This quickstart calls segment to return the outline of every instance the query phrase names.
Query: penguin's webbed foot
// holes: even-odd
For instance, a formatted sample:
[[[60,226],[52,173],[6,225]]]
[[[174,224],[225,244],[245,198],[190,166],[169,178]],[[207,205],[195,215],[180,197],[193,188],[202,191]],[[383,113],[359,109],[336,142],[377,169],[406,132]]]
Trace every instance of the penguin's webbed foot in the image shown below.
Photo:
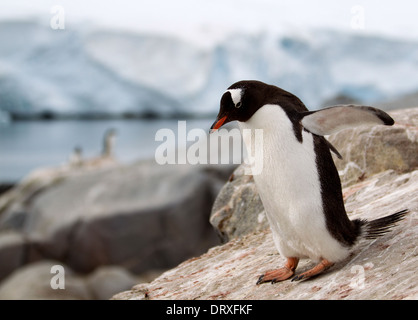
[[[321,262],[311,269],[299,275],[294,277],[291,281],[296,281],[305,280],[317,275],[321,273],[331,267],[335,263],[332,263],[325,259],[324,258]]]
[[[281,267],[283,268],[268,271],[264,274],[260,276],[256,284],[258,285],[259,284],[267,282],[271,282],[272,284],[276,282],[282,281],[288,279],[292,276],[294,275],[294,271],[293,271],[286,267]]]
[[[294,275],[294,270],[296,269],[299,259],[297,258],[288,258],[288,259],[285,266],[281,268],[267,271],[267,272],[260,276],[256,284],[258,285],[259,284],[267,282],[275,283],[281,281],[288,279]]]

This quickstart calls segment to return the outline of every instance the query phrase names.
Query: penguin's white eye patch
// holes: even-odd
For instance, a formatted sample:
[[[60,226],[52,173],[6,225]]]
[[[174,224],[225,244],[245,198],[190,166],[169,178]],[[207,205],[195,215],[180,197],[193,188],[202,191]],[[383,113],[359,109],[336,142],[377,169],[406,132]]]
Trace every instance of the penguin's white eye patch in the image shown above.
[[[229,89],[228,92],[230,92],[232,101],[233,101],[234,105],[236,108],[240,108],[242,104],[241,101],[242,93],[242,89]]]

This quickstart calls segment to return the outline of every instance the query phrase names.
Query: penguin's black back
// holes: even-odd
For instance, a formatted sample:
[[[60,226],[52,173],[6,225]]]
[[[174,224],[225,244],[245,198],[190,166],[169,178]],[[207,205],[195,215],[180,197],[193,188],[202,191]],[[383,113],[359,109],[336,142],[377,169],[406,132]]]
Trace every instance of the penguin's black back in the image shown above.
[[[342,191],[341,182],[336,168],[330,152],[329,145],[324,137],[314,135],[314,145],[316,157],[316,163],[318,170],[321,188],[321,194],[326,224],[328,230],[334,238],[344,245],[351,246],[356,242],[361,232],[361,226],[365,223],[360,220],[355,220],[351,221],[348,217],[345,209]]]
[[[342,244],[349,247],[353,246],[360,237],[368,239],[374,239],[387,233],[394,225],[405,217],[409,210],[405,209],[384,217],[369,221],[361,219],[350,220],[346,214],[342,192],[341,182],[330,152],[329,145],[325,138],[320,136],[314,135],[314,145],[316,156],[316,160],[321,188],[321,194],[326,224],[328,230],[332,236]]]

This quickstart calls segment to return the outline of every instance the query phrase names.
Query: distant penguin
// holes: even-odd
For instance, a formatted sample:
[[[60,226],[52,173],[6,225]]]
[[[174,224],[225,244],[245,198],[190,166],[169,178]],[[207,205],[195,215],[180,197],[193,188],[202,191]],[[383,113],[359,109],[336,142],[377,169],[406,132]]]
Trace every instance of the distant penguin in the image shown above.
[[[100,155],[96,156],[92,158],[88,158],[82,159],[81,164],[81,168],[88,169],[94,169],[106,167],[115,165],[118,163],[116,158],[114,155],[114,147],[116,134],[116,130],[111,128],[105,131],[102,142],[102,149]]]
[[[106,129],[103,140],[102,157],[111,157],[113,156],[113,152],[116,135],[116,130],[112,128],[111,128],[107,130]]]
[[[69,165],[72,166],[76,167],[77,166],[81,166],[83,162],[82,152],[82,148],[78,146],[76,146],[73,151],[69,158]]]
[[[378,109],[364,106],[340,105],[316,111],[309,111],[298,97],[282,89],[257,81],[241,81],[231,85],[221,98],[219,114],[211,129],[216,130],[228,122],[237,120],[241,129],[263,129],[263,151],[255,155],[255,162],[262,162],[262,171],[254,176],[255,183],[266,212],[276,248],[282,256],[287,258],[286,264],[281,268],[265,272],[258,279],[257,284],[268,282],[277,282],[292,278],[292,281],[306,279],[316,276],[336,263],[348,257],[354,245],[362,238],[375,238],[385,233],[409,211],[405,210],[371,221],[360,219],[350,220],[345,210],[340,179],[331,155],[331,151],[340,156],[337,151],[323,136],[337,132],[342,129],[364,124],[394,125],[394,121],[389,115]],[[295,276],[295,272],[300,258],[308,258],[317,263],[312,269]],[[243,135],[247,148],[251,147],[250,135]]]

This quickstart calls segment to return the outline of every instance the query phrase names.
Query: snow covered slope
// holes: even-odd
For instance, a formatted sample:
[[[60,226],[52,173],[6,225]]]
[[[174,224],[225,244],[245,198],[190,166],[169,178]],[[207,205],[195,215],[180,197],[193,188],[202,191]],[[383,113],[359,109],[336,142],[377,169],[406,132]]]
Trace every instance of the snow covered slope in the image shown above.
[[[294,34],[231,34],[213,45],[203,46],[172,37],[148,33],[138,33],[79,28],[75,29],[55,30],[32,21],[0,22],[0,110],[3,116],[7,112],[19,115],[51,114],[74,115],[118,114],[170,116],[183,113],[198,114],[216,113],[221,95],[230,84],[242,79],[255,79],[277,85],[298,95],[310,109],[318,108],[324,100],[340,95],[345,95],[366,103],[371,103],[416,91],[418,87],[418,43],[324,30],[318,30]]]

